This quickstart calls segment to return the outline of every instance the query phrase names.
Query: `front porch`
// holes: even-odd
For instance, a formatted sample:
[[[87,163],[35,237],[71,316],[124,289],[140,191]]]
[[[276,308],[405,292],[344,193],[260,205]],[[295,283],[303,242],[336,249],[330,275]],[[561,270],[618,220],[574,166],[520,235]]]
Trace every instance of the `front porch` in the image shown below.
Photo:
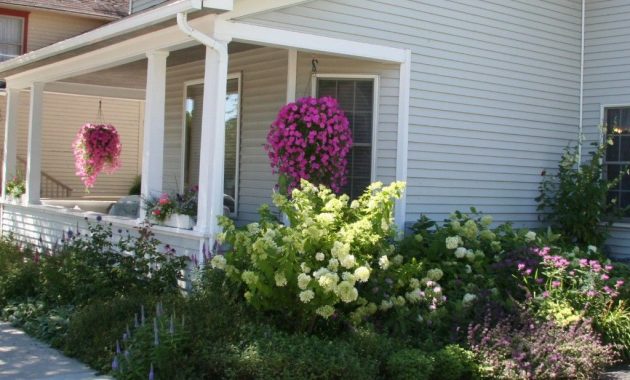
[[[7,77],[8,95],[4,169],[4,179],[15,173],[15,150],[10,147],[17,129],[13,114],[15,94],[23,88],[31,89],[31,106],[28,139],[27,192],[25,205],[3,203],[2,230],[26,242],[51,247],[58,243],[67,230],[86,230],[85,217],[95,219],[97,213],[76,211],[66,207],[43,205],[40,196],[41,149],[43,94],[45,88],[97,89],[106,82],[108,89],[146,93],[141,149],[142,165],[142,198],[155,197],[164,192],[180,192],[189,186],[199,185],[197,223],[193,231],[157,226],[153,230],[160,241],[173,247],[182,255],[198,254],[203,245],[211,246],[218,231],[217,216],[227,214],[241,224],[255,221],[260,204],[269,203],[277,179],[271,172],[264,146],[269,126],[282,105],[302,96],[335,95],[343,98],[340,87],[354,90],[346,96],[347,108],[358,126],[354,136],[364,154],[356,160],[357,188],[374,180],[386,182],[406,179],[406,144],[409,83],[409,56],[404,50],[255,26],[226,20],[213,13],[191,20],[192,32],[188,29],[184,14],[180,14],[180,27],[174,25]],[[112,223],[114,231],[130,232],[147,217],[143,210],[137,219],[103,215],[103,221]],[[397,207],[397,223],[404,224],[404,199]],[[367,90],[360,94],[356,83],[365,83]],[[225,198],[233,200],[233,204],[226,205]],[[74,64],[76,71],[68,70]],[[138,83],[147,83],[140,89]]]

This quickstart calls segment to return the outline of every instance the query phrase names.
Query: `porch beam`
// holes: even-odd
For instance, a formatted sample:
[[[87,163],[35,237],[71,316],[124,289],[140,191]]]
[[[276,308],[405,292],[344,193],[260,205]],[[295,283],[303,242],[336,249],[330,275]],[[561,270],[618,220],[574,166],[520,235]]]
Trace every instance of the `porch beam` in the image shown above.
[[[41,141],[43,118],[44,83],[40,82],[35,82],[31,84],[30,95],[30,113],[28,135],[27,168],[26,173],[26,199],[28,205],[40,204],[41,170]]]
[[[318,35],[260,26],[237,22],[221,20],[215,20],[215,35],[220,38],[231,38],[235,41],[244,42],[282,48],[291,48],[303,51],[337,55],[353,58],[367,59],[380,62],[403,63],[406,58],[405,49],[322,36]]]
[[[147,76],[146,95],[142,165],[142,178],[141,193],[144,200],[160,195],[162,191],[163,177],[163,167],[166,90],[166,75],[168,51],[154,51],[147,54]],[[146,210],[141,208],[140,220],[146,219]]]
[[[5,201],[7,199],[6,186],[7,182],[17,175],[16,165],[17,155],[17,144],[18,122],[19,103],[20,91],[13,88],[7,88],[6,93],[7,104],[6,105],[6,120],[5,127],[4,150],[4,156],[2,176],[2,196]]]
[[[220,231],[217,218],[223,214],[225,135],[225,104],[228,69],[227,41],[216,41],[224,47],[217,50],[207,47],[206,52],[204,82],[204,91],[202,117],[202,122],[199,180],[197,231],[210,236],[210,247],[212,247],[217,235]]]
[[[128,88],[120,87],[97,85],[69,82],[56,82],[52,83],[48,83],[46,87],[46,93],[55,93],[73,95],[88,96],[123,99],[140,100],[145,100],[146,94],[145,89]]]

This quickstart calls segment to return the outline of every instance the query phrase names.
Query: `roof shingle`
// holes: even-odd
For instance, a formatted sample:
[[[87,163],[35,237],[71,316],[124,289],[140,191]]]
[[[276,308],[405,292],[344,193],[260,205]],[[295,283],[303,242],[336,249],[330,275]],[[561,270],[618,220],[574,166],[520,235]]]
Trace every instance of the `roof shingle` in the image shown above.
[[[108,18],[120,18],[128,15],[129,9],[129,0],[5,0],[0,0],[0,5],[4,4],[17,6],[30,7],[53,10]]]

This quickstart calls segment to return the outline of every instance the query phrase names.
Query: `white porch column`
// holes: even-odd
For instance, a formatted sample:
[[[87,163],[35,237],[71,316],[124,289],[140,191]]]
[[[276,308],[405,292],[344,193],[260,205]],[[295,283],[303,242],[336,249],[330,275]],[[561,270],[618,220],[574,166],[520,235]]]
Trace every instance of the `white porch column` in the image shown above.
[[[296,49],[288,49],[288,58],[287,81],[287,103],[294,102],[296,99],[297,70],[298,53]]]
[[[396,202],[395,211],[395,221],[401,232],[405,230],[406,206],[407,194],[409,190],[408,175],[408,150],[409,128],[410,93],[411,83],[411,65],[412,55],[410,50],[405,50],[405,60],[400,64],[399,73],[399,100],[397,142],[396,180],[407,182],[407,187],[401,199]]]
[[[16,167],[17,143],[17,139],[19,100],[20,90],[12,88],[7,88],[6,92],[7,94],[5,134],[4,143],[4,157],[2,173],[2,196],[6,201],[6,183],[10,180],[17,174]]]
[[[43,107],[44,83],[40,82],[36,82],[31,85],[30,102],[30,117],[28,135],[27,170],[26,171],[26,200],[28,204],[40,204],[41,174],[41,139],[43,119]]]
[[[228,63],[227,42],[220,41],[219,49],[206,48],[202,125],[199,179],[198,212],[196,231],[210,234],[210,250],[220,228],[218,224],[217,217],[223,214],[224,178],[225,130],[225,109]]]
[[[169,51],[154,51],[148,53],[146,96],[142,165],[142,178],[141,193],[144,200],[152,196],[159,196],[162,191],[163,175],[165,109],[166,65]],[[144,220],[146,216],[146,210],[141,208],[140,220]]]

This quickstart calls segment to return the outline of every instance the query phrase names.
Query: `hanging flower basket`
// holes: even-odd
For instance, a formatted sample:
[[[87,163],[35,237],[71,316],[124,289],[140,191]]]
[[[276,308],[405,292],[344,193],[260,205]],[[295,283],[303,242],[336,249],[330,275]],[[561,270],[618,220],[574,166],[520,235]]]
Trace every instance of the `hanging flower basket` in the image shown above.
[[[288,104],[281,109],[268,134],[266,148],[270,159],[273,172],[280,174],[279,188],[281,192],[288,194],[292,189],[298,187],[301,179],[306,179],[312,183],[324,185],[339,193],[347,181],[347,156],[352,146],[352,135],[348,120],[338,104],[337,100],[331,97],[324,97],[317,99],[309,96]]]
[[[111,125],[86,123],[82,126],[73,143],[73,149],[75,160],[76,175],[80,177],[87,189],[93,187],[99,174],[103,171],[109,174],[113,173],[121,167],[120,157],[122,148],[119,135],[115,127]]]

